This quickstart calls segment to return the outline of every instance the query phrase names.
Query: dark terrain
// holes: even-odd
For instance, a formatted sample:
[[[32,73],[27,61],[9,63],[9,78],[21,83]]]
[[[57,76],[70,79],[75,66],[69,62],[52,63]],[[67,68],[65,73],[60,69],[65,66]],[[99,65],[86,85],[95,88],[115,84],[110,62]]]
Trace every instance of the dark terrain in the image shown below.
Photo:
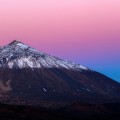
[[[56,109],[44,108],[40,107],[26,106],[10,105],[4,104],[0,104],[0,120],[119,120],[120,118],[120,103],[97,104],[93,104],[83,103],[78,102],[73,104],[62,108]]]

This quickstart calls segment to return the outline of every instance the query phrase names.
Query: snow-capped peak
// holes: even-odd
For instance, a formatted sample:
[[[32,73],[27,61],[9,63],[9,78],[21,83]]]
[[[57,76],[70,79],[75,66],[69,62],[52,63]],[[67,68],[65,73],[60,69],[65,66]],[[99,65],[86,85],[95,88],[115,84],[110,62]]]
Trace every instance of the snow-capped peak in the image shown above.
[[[15,45],[19,43],[25,44],[16,40],[14,40],[7,45]]]
[[[29,47],[23,43],[16,40],[13,41],[6,46],[13,46],[13,47],[17,46],[23,49],[25,49]]]
[[[89,69],[81,65],[73,63],[73,62],[66,61],[52,56],[37,50],[21,42],[15,40],[13,41],[9,44],[5,46],[0,49],[0,67],[7,68],[24,68],[28,67],[32,69],[35,68],[63,68],[67,69],[71,70],[70,69],[79,71],[83,70],[87,70]]]

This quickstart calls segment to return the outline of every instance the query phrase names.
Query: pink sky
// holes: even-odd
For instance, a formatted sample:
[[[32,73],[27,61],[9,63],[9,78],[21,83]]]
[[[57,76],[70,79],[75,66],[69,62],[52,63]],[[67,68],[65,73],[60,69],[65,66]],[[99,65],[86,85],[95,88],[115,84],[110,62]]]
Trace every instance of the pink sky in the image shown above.
[[[97,66],[102,66],[106,67],[111,65],[112,70],[114,65],[119,64],[120,58],[119,53],[120,55],[120,0],[0,0],[0,45],[4,45],[8,43],[14,39],[17,39],[30,45],[38,49],[54,55],[56,55],[65,59],[69,59],[75,62],[84,64],[94,68],[93,65],[98,71]],[[113,72],[114,74],[115,70],[120,71],[119,67],[115,67]]]

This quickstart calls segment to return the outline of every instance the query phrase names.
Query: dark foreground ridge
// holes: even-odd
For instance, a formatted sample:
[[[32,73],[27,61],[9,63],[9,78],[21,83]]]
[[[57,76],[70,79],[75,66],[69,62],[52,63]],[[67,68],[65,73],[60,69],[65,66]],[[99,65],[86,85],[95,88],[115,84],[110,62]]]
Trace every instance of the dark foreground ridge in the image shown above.
[[[50,109],[39,107],[26,106],[10,105],[4,104],[0,104],[0,120],[119,120],[120,118],[120,103],[116,103],[102,104],[94,104],[82,103],[78,102],[60,109]]]

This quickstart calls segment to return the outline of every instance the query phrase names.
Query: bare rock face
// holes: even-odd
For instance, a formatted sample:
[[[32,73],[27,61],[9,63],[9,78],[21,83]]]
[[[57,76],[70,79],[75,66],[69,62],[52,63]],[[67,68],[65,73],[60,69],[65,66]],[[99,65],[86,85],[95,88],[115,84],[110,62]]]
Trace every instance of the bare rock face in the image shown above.
[[[5,81],[3,82],[1,79],[0,84],[0,91],[3,92],[7,92],[11,90],[12,90],[10,84],[11,80]]]
[[[55,101],[59,100],[64,101],[75,101],[84,100],[86,101],[100,99],[119,99],[120,97],[120,84],[117,82],[95,71],[91,70],[90,69],[79,64],[76,64],[72,62],[63,60],[53,56],[47,54],[30,47],[18,41],[14,41],[9,44],[5,46],[0,49],[0,96],[1,100],[7,100],[11,101],[12,100],[19,101],[24,100],[28,102],[29,101],[38,100]]]

